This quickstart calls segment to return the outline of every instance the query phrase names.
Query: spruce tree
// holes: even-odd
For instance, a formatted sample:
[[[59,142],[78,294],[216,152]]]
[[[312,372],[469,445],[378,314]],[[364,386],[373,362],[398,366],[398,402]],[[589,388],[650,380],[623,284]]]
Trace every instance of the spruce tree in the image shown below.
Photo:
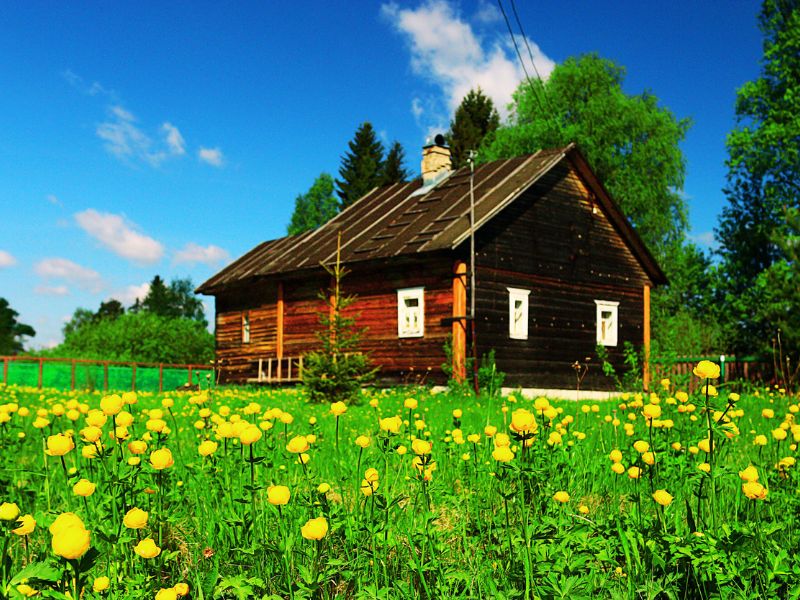
[[[364,122],[357,130],[353,139],[348,143],[349,149],[342,158],[339,174],[341,179],[336,180],[341,209],[345,208],[363,196],[375,187],[381,185],[382,179],[384,148],[378,139],[372,126],[369,122]]]
[[[409,176],[409,172],[405,165],[405,153],[401,144],[396,140],[390,148],[383,165],[382,180],[382,185],[386,185],[408,181]]]
[[[321,173],[315,180],[310,189],[304,194],[298,195],[295,201],[295,208],[287,229],[288,235],[295,235],[319,227],[335,216],[338,211],[338,203],[334,193],[334,181],[331,175],[326,173]]]
[[[453,166],[454,170],[467,164],[469,150],[477,150],[486,136],[495,131],[500,125],[499,115],[491,99],[478,88],[467,93],[457,109],[454,118],[451,122],[449,131],[445,136],[450,147]]]

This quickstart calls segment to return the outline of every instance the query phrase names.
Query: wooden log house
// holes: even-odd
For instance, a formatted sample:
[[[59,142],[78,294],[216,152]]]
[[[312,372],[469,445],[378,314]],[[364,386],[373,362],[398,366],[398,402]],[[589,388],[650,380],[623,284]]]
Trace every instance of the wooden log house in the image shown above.
[[[612,364],[623,369],[623,343],[649,347],[649,296],[651,287],[667,282],[662,270],[574,145],[481,165],[474,170],[475,314],[470,316],[470,169],[450,170],[449,151],[441,141],[424,147],[422,180],[376,188],[315,231],[264,242],[203,283],[196,291],[216,297],[216,354],[221,382],[286,381],[287,369],[294,368],[290,381],[299,379],[300,358],[317,347],[318,314],[326,308],[318,293],[331,285],[321,265],[334,262],[340,232],[342,261],[350,273],[343,281],[344,292],[358,297],[350,309],[365,330],[359,350],[369,353],[384,382],[444,382],[445,343],[452,344],[452,366],[457,377],[465,377],[464,360],[470,353],[472,317],[479,356],[494,348],[498,369],[506,373],[507,386],[559,389],[575,389],[574,362],[594,357],[581,389],[609,390],[614,383],[603,375],[595,353],[598,344],[605,346]]]

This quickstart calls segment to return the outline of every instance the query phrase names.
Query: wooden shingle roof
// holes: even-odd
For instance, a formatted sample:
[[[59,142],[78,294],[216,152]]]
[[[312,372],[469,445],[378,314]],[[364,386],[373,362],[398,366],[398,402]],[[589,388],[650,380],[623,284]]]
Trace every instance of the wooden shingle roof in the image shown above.
[[[341,260],[344,264],[455,248],[469,237],[470,171],[465,166],[429,189],[423,190],[421,180],[376,188],[317,229],[299,234],[264,242],[236,260],[198,287],[198,293],[214,294],[228,286],[248,279],[319,268],[320,263],[329,264],[335,261],[338,233],[342,232]],[[474,177],[475,219],[476,229],[505,207],[553,167],[569,156],[581,172],[589,167],[574,145],[558,149],[542,150],[532,155],[490,162],[476,167]],[[609,216],[655,283],[665,282],[666,278],[634,230],[595,178],[593,183],[601,189],[598,198],[608,208]]]

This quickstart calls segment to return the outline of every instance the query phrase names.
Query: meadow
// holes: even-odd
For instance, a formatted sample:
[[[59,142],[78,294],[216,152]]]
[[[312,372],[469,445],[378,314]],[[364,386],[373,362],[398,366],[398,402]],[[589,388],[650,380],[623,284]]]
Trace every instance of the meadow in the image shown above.
[[[481,399],[414,388],[366,391],[358,404],[308,404],[302,390],[220,388],[189,392],[108,394],[0,387],[0,596],[11,598],[239,598],[794,598],[800,596],[797,519],[800,508],[795,461],[800,433],[797,400],[780,389],[760,388],[740,395],[714,386],[716,365],[701,363],[695,370],[704,383],[692,396],[665,380],[650,394],[625,394],[605,402],[557,401],[511,396]]]

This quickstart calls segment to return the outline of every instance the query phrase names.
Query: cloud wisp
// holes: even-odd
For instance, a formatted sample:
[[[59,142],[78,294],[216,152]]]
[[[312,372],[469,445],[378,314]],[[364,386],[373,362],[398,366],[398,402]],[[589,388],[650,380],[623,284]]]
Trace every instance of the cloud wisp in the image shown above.
[[[150,282],[146,282],[138,285],[130,285],[114,292],[108,297],[111,299],[115,299],[125,306],[133,305],[138,300],[143,300],[147,295],[150,288]]]
[[[215,245],[211,245],[204,247],[191,242],[175,254],[173,260],[173,264],[187,264],[191,265],[198,264],[204,264],[211,267],[227,261],[230,257],[229,253],[225,250]]]
[[[104,147],[109,153],[126,162],[142,162],[156,168],[169,158],[179,157],[185,154],[185,140],[177,127],[168,122],[163,123],[155,140],[148,135],[138,126],[135,116],[129,111],[120,105],[114,105],[108,108],[108,119],[97,126],[96,133],[104,143]]]
[[[17,260],[13,255],[6,251],[0,249],[0,269],[5,268],[13,267],[17,264]]]
[[[136,226],[128,221],[122,216],[111,213],[104,213],[91,209],[75,214],[75,221],[88,235],[96,240],[104,247],[120,257],[127,259],[139,265],[151,265],[160,261],[164,253],[164,247],[160,242],[138,231]]]
[[[401,8],[395,3],[384,4],[381,9],[382,14],[398,32],[405,36],[410,45],[412,71],[441,89],[448,113],[452,114],[467,93],[478,86],[493,100],[502,117],[506,117],[513,92],[524,78],[524,71],[519,63],[507,33],[499,33],[494,40],[485,40],[455,10],[452,5],[444,0],[429,0],[415,9]],[[547,57],[534,42],[528,39],[536,68],[542,77],[547,78],[556,64]],[[475,21],[485,25],[497,20],[497,14],[485,6],[476,14]],[[412,106],[416,116],[420,116],[420,105],[416,104]],[[442,120],[442,115],[429,115],[429,120]],[[529,72],[533,73],[532,65],[527,65]]]
[[[105,287],[105,283],[98,272],[61,257],[45,258],[37,263],[34,268],[35,273],[46,280],[62,280],[76,285],[83,290],[93,293],[99,293]]]
[[[200,161],[215,167],[222,167],[224,163],[224,155],[219,147],[209,148],[201,147],[198,152],[198,158]]]
[[[34,293],[38,295],[45,296],[57,296],[61,297],[69,295],[69,288],[65,285],[50,286],[44,285],[37,285],[34,289]]]

